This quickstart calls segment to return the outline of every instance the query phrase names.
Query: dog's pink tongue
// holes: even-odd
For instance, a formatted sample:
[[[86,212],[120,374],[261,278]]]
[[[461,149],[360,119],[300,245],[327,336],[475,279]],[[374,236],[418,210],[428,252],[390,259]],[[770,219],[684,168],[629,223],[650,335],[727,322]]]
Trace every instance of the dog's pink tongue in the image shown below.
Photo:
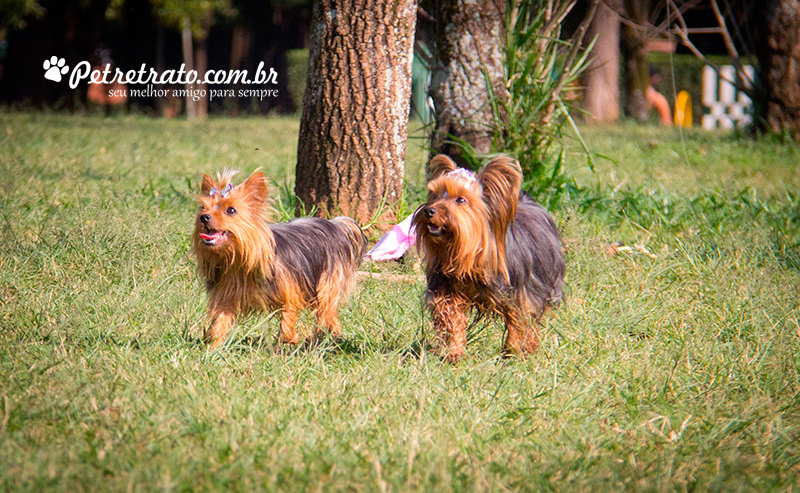
[[[215,233],[211,234],[200,233],[201,238],[205,240],[213,240],[217,238],[218,238],[221,233],[222,232],[213,232]]]

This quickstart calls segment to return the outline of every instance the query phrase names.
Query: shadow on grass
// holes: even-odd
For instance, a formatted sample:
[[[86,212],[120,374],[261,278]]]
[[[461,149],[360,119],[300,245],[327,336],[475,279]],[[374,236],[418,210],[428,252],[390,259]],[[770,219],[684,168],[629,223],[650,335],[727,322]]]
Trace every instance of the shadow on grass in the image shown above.
[[[382,344],[375,344],[352,337],[331,338],[326,336],[320,337],[308,337],[299,344],[295,346],[278,342],[271,337],[262,335],[247,335],[241,338],[230,339],[222,344],[217,350],[234,354],[245,355],[254,352],[272,353],[279,356],[291,356],[316,355],[324,359],[335,358],[344,356],[355,359],[361,359],[370,354],[396,354],[401,360],[410,359],[420,359],[423,353],[430,350],[427,343],[424,339],[416,339],[409,344],[390,343]],[[205,347],[200,339],[192,338],[185,341],[189,346],[201,348]]]

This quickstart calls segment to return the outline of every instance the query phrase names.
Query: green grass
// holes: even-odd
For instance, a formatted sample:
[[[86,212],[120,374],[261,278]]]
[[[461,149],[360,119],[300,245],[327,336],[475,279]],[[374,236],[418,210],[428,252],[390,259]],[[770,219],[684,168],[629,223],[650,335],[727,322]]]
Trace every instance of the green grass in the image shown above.
[[[292,187],[298,121],[284,118],[214,119],[201,123],[126,117],[104,119],[0,112],[0,462],[1,490],[436,490],[654,490],[785,491],[800,488],[800,204],[797,148],[779,142],[736,140],[723,134],[687,133],[688,165],[679,134],[671,130],[625,126],[584,130],[590,149],[615,161],[599,159],[597,174],[586,171],[584,155],[570,154],[568,170],[578,185],[554,212],[562,226],[567,252],[569,300],[545,322],[542,349],[527,361],[500,358],[501,327],[494,322],[473,328],[466,361],[451,367],[424,349],[431,333],[419,299],[424,286],[365,280],[342,310],[344,341],[294,349],[279,346],[275,319],[254,316],[241,323],[230,345],[209,355],[200,343],[206,299],[189,254],[198,174],[229,166],[248,172],[263,167],[280,202]],[[408,174],[409,201],[422,197],[424,153],[414,140]],[[608,255],[606,243],[623,240],[631,250]],[[409,273],[412,267],[380,266]]]
[[[713,132],[696,129],[663,128],[658,126],[639,126],[629,125],[586,127],[581,129],[582,136],[588,141],[591,151],[601,156],[595,158],[596,175],[586,166],[574,168],[571,173],[581,184],[588,185],[598,182],[610,187],[641,186],[667,189],[675,193],[692,194],[711,189],[732,193],[751,187],[766,195],[783,195],[788,189],[796,194],[800,187],[800,148],[782,143],[774,135],[758,140],[743,138],[733,133]],[[572,143],[571,163],[586,161],[583,151],[576,143]]]

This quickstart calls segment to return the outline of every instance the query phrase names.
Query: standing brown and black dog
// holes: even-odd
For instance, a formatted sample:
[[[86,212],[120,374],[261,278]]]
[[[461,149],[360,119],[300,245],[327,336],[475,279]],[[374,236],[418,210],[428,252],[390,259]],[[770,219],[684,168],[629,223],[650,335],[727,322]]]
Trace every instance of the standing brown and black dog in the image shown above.
[[[413,222],[416,229],[417,243],[426,263],[427,288],[426,295],[442,357],[451,362],[457,362],[465,352],[468,315],[473,308],[481,314],[495,313],[503,317],[506,329],[504,352],[520,354],[531,353],[539,349],[539,339],[533,327],[548,306],[559,303],[563,297],[564,264],[559,233],[552,216],[521,190],[522,172],[518,162],[508,157],[499,157],[490,162],[478,176],[460,168],[446,155],[438,155],[431,160],[427,203],[416,211]]]
[[[255,311],[280,311],[280,338],[283,343],[296,344],[300,341],[295,328],[299,310],[310,307],[316,315],[319,325],[336,338],[342,333],[338,317],[338,306],[355,283],[356,271],[365,252],[366,238],[355,221],[347,217],[339,217],[329,220],[318,218],[300,218],[281,224],[269,224],[264,218],[267,187],[263,173],[255,172],[241,185],[234,187],[230,181],[236,172],[225,170],[216,180],[204,173],[199,198],[200,207],[193,236],[193,249],[197,258],[198,270],[206,284],[209,296],[208,305],[209,326],[204,335],[205,341],[213,350],[225,339],[237,314]]]

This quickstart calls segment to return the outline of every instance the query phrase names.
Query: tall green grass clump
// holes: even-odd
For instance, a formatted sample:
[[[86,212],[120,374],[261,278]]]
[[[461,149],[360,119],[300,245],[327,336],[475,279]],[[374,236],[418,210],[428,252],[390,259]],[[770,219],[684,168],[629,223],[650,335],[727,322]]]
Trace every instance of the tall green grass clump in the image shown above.
[[[509,0],[507,8],[505,59],[506,81],[506,94],[490,94],[493,116],[493,152],[510,154],[518,159],[522,167],[526,188],[539,195],[543,192],[553,194],[563,187],[564,179],[564,127],[568,122],[574,127],[570,114],[570,107],[578,78],[588,68],[589,56],[593,43],[583,50],[581,46],[586,28],[594,13],[594,6],[590,9],[584,21],[569,39],[562,40],[562,21],[575,6],[575,2],[534,0]]]

